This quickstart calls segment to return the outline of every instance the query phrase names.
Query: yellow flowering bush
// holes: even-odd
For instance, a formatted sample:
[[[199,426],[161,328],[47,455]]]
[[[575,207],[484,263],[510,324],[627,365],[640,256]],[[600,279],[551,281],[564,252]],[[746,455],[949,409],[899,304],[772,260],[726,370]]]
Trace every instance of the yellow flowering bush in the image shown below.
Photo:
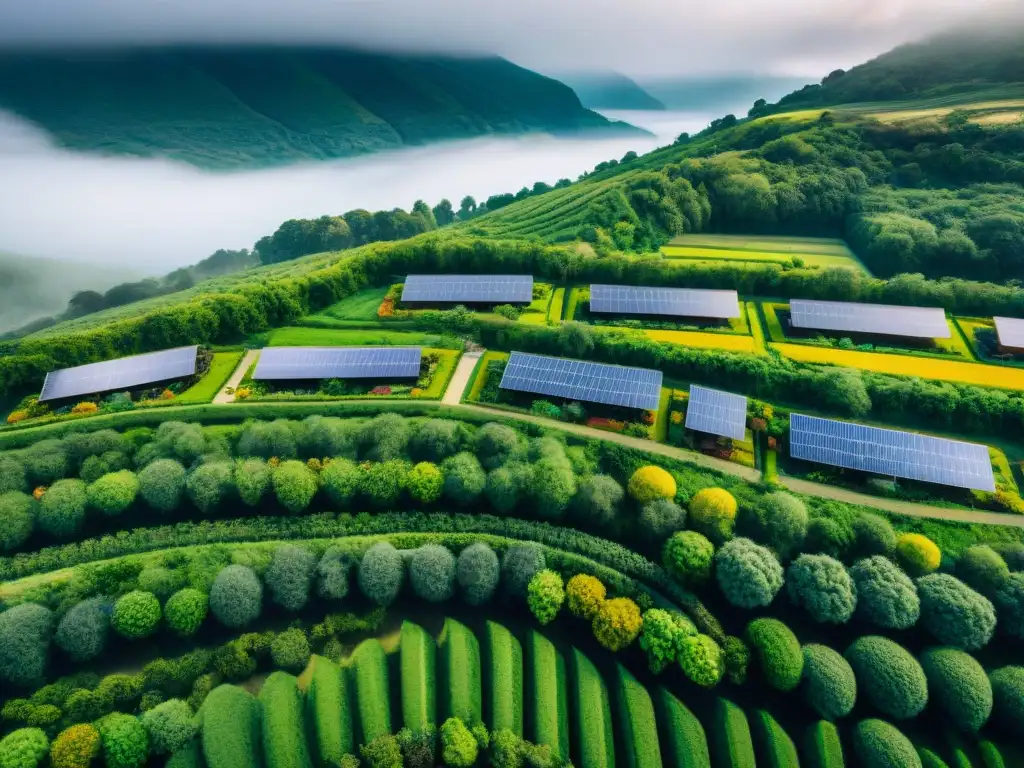
[[[419,397],[423,396],[424,390],[419,387],[413,387],[410,393],[410,397]]]
[[[924,535],[912,533],[906,533],[899,536],[897,540],[896,554],[900,564],[908,574],[914,577],[924,576],[937,570],[941,561],[941,552],[937,545]]]
[[[235,390],[235,400],[243,400],[248,399],[251,395],[251,389],[248,387],[240,387]]]
[[[47,490],[47,486],[37,486],[33,491],[33,497],[38,501],[42,499],[45,494]]]
[[[52,768],[87,768],[98,754],[100,749],[101,739],[98,730],[90,724],[78,724],[68,728],[59,734],[52,744],[50,754]]]
[[[715,543],[720,545],[731,536],[737,512],[737,503],[732,494],[722,488],[705,488],[694,495],[689,504],[689,524],[691,528],[702,534]]]
[[[683,416],[682,412],[678,411],[673,411],[670,418],[672,424],[677,425],[681,425],[683,422]]]
[[[659,467],[652,465],[647,465],[637,470],[630,479],[628,483],[628,491],[631,497],[641,504],[645,504],[651,501],[661,498],[673,499],[677,491],[677,486],[675,480],[670,473]]]
[[[90,414],[95,413],[98,409],[97,403],[87,401],[76,404],[71,410],[71,413],[76,414]]]
[[[160,396],[160,399],[165,400],[170,400],[175,398],[175,393],[168,389],[164,389]]]
[[[592,620],[597,613],[606,596],[606,587],[598,578],[585,574],[578,574],[570,578],[566,586],[566,592],[568,608],[574,616],[588,620]]]
[[[267,463],[271,467],[276,468],[280,466],[281,462],[280,458],[276,456],[271,456]]]
[[[320,459],[316,458],[309,458],[306,463],[308,468],[315,473],[320,473],[323,468],[323,463]]]
[[[612,651],[620,651],[635,641],[642,627],[642,616],[639,608],[634,601],[628,598],[615,598],[603,602],[593,620],[592,628],[596,639],[605,648]]]
[[[22,410],[17,410],[9,414],[6,420],[8,424],[15,424],[25,420],[30,417],[28,411]]]

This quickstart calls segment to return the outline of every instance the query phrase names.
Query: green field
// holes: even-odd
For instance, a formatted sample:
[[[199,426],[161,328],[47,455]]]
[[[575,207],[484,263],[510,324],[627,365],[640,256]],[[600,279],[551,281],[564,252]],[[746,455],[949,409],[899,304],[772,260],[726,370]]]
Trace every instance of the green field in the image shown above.
[[[313,346],[380,345],[441,347],[441,337],[436,334],[418,332],[385,330],[331,329],[296,327],[284,327],[268,333],[266,346]]]
[[[377,310],[391,286],[374,287],[360,291],[328,307],[318,314],[309,316],[304,320],[314,323],[322,321],[378,321]]]
[[[806,266],[819,268],[844,267],[867,273],[867,269],[842,240],[759,236],[755,237],[724,235],[682,235],[675,238],[660,251],[666,258],[707,262],[721,261],[756,262],[767,262],[789,265],[796,257]]]
[[[238,366],[244,354],[243,352],[216,352],[208,371],[198,383],[184,392],[173,401],[178,404],[208,403],[212,401],[218,392],[222,389]]]

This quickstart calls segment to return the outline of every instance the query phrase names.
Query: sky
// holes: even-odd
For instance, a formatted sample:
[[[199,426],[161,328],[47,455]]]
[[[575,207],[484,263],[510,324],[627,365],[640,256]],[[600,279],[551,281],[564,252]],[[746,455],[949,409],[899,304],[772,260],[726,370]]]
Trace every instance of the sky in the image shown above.
[[[531,68],[554,72],[614,70],[636,77],[740,73],[819,77],[838,67],[848,67],[886,51],[897,44],[995,15],[1020,11],[1021,0],[717,0],[710,2],[675,0],[428,0],[65,0],[0,0],[0,48],[13,46],[190,43],[311,43],[355,45],[370,48],[456,53],[496,53]]]

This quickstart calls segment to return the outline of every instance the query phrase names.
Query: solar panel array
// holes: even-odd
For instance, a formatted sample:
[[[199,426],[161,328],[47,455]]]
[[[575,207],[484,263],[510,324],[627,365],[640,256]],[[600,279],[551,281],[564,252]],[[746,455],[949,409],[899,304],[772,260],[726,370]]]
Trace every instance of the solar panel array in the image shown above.
[[[437,303],[458,302],[481,303],[530,303],[533,299],[533,277],[529,275],[408,275],[404,284],[401,302],[424,302]]]
[[[499,387],[504,389],[577,400],[649,410],[656,410],[659,406],[662,375],[660,371],[513,352],[507,364]]]
[[[683,316],[726,319],[740,316],[737,291],[731,290],[712,290],[592,284],[590,288],[590,311],[600,313],[610,313]]]
[[[262,350],[252,379],[259,380],[304,380],[337,378],[344,379],[371,378],[377,379],[400,378],[414,378],[419,376],[422,352],[420,347],[269,347]]]
[[[685,423],[686,428],[707,433],[731,438],[735,440],[744,440],[746,436],[747,397],[695,385],[690,386]]]
[[[790,314],[792,325],[798,328],[904,336],[922,338],[951,338],[951,331],[942,308],[913,307],[845,302],[832,302],[794,299],[790,301]]]
[[[902,431],[873,427],[793,413],[790,418],[790,453],[791,457],[852,469],[957,487],[993,492],[995,487],[988,450],[985,446]]]
[[[1024,348],[1024,320],[1015,318],[995,317],[994,320],[998,338],[999,344],[1005,347],[1014,348]]]
[[[154,383],[193,376],[196,370],[198,346],[177,348],[58,370],[47,374],[39,399],[42,402],[113,391],[126,391]]]

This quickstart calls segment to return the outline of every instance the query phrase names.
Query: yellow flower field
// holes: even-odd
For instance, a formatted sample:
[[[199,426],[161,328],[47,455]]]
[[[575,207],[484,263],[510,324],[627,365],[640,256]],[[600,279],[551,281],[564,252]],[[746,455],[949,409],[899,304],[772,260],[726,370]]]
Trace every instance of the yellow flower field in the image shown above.
[[[836,349],[784,343],[774,343],[770,345],[784,356],[799,362],[836,365],[889,374],[910,376],[982,386],[1019,390],[1024,390],[1024,369],[1020,369],[982,364],[924,358],[905,355],[897,355]]]
[[[730,351],[753,353],[757,351],[755,341],[751,336],[747,336],[690,331],[648,330],[643,333],[652,340],[699,348],[720,349]]]

